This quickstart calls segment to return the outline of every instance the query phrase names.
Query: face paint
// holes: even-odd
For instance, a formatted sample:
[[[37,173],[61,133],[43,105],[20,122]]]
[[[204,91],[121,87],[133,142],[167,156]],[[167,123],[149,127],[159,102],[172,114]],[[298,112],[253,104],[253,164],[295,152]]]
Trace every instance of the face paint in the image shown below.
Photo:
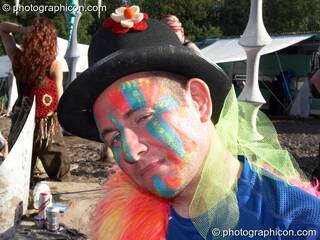
[[[119,129],[121,138],[123,153],[124,151],[125,158],[127,161],[132,162],[133,160],[133,159],[130,148],[129,147],[128,140],[127,142],[126,136],[124,132],[124,128],[120,123],[114,116],[111,112],[110,115],[109,113],[110,119],[117,128]],[[116,153],[120,158],[120,151],[117,149],[118,152]]]
[[[169,111],[178,107],[179,106],[179,102],[174,98],[171,96],[166,96],[161,98],[160,98],[158,103],[156,104],[155,109],[156,113],[160,114],[161,113],[168,111]]]
[[[177,155],[178,159],[182,159],[186,158],[186,155],[183,146],[182,142],[179,137],[175,132],[166,122],[161,116],[161,114],[179,107],[179,103],[178,100],[169,95],[161,97],[157,102],[157,103],[154,107],[155,112],[153,118],[147,123],[146,127],[150,134],[156,138],[159,141],[172,150],[173,154]],[[145,96],[140,89],[140,84],[144,85],[146,82],[141,82],[131,81],[120,84],[120,88],[124,98],[130,107],[130,111],[146,108],[146,99],[154,98],[155,95],[150,96],[150,91],[147,91]],[[127,161],[131,161],[132,157],[128,143],[124,135],[123,128],[116,120],[113,116],[111,120],[121,132],[121,139],[122,141],[124,154]],[[149,89],[151,88],[155,89],[155,86],[149,82],[147,82],[147,86]],[[161,86],[159,89],[163,89]]]
[[[180,174],[181,174],[180,170],[182,166],[181,164],[179,165],[177,165],[175,172],[174,170],[171,176],[167,176],[162,178],[159,176],[153,176],[152,178],[153,182],[153,186],[159,195],[163,197],[169,198],[175,195],[175,194],[180,188],[182,183]]]
[[[146,126],[151,135],[164,144],[168,147],[176,154],[182,159],[185,157],[185,152],[183,146],[183,145],[180,139],[170,126],[159,116],[157,116],[149,122]]]
[[[133,111],[138,109],[145,108],[146,107],[146,103],[144,95],[141,93],[140,88],[140,87],[137,82],[133,81],[129,81],[131,82],[126,82],[121,84],[120,86],[121,90],[131,109],[129,110],[133,110]]]
[[[114,147],[113,146],[112,151],[114,158],[115,162],[119,165],[120,165],[120,159],[121,147]]]
[[[148,123],[146,127],[150,133],[152,135],[158,140],[164,144],[172,150],[176,154],[181,158],[185,158],[185,153],[182,142],[172,128],[162,119],[160,115],[165,112],[172,110],[180,106],[177,100],[171,96],[167,95],[168,96],[161,97],[155,107],[155,117]],[[124,98],[130,107],[130,110],[134,111],[135,110],[146,108],[146,98],[143,94],[140,89],[139,82],[133,81],[121,83],[120,88]],[[127,161],[132,161],[132,155],[126,138],[123,130],[123,126],[119,123],[113,115],[109,115],[111,120],[120,131],[124,154]],[[140,82],[140,84],[145,84],[146,82]],[[148,88],[150,88],[150,83],[148,82]]]
[[[168,198],[173,197],[175,195],[175,191],[168,186],[160,177],[156,176],[155,176],[153,177],[152,178],[154,187],[160,196]]]
[[[182,142],[176,133],[166,122],[161,116],[162,113],[178,108],[179,104],[177,100],[171,96],[163,96],[159,101],[155,107],[155,116],[146,126],[151,135],[152,135],[157,139],[168,147],[183,160],[185,157],[185,151]]]
[[[190,136],[191,136],[184,128],[189,125],[190,111],[185,103],[181,106],[179,100],[175,98],[165,84],[156,80],[150,81],[147,79],[136,79],[113,85],[102,94],[100,106],[96,108],[95,113],[98,119],[97,124],[101,130],[110,129],[116,131],[121,135],[119,143],[112,147],[113,154],[116,161],[120,166],[135,182],[152,192],[162,197],[171,198],[177,194],[188,182],[191,178],[189,172],[193,163],[189,166],[190,159],[194,160],[196,154],[195,150],[197,145]],[[140,157],[137,161],[133,161],[139,151],[137,146],[147,146]],[[150,163],[155,165],[154,169],[150,168],[146,173],[141,170]],[[113,140],[108,135],[104,138],[109,140],[109,144]]]
[[[122,98],[128,104],[121,104],[121,106],[127,106],[130,111],[146,108],[146,103],[144,95],[141,93],[139,84],[150,86],[150,81],[129,81],[123,83],[119,86],[118,90],[120,89],[121,94],[118,93],[120,92],[115,90],[116,94],[110,94],[109,99],[113,102],[118,102],[118,106]],[[110,113],[110,119],[116,127],[120,130],[122,146],[124,154],[126,161],[132,162],[133,159],[129,145],[124,132],[124,127],[120,123],[115,117],[115,116]],[[119,149],[116,149],[117,153],[115,155],[120,159],[120,153]],[[120,109],[125,110],[125,107],[120,107]]]

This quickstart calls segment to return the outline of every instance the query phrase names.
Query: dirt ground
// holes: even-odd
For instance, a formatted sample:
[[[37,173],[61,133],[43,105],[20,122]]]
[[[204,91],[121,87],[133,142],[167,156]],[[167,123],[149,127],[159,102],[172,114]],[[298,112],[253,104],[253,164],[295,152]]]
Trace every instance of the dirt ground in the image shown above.
[[[30,205],[27,213],[16,227],[14,240],[55,239],[88,239],[90,215],[99,199],[103,196],[102,187],[108,176],[114,172],[113,168],[114,164],[107,159],[102,144],[86,140],[72,136],[66,136],[64,139],[71,162],[71,175],[63,182],[50,182],[46,174],[40,174],[36,177],[38,181],[47,181],[53,195],[53,202],[59,202],[67,205],[67,210],[65,214],[59,218],[60,228],[59,232],[51,232],[44,229],[40,229],[35,225],[34,218],[38,212]],[[3,116],[0,119],[0,130],[7,138],[10,125],[10,119]],[[32,192],[31,188],[30,197]]]
[[[320,116],[307,119],[284,119],[272,120],[278,133],[280,144],[290,152],[294,156],[300,167],[307,176],[310,177],[313,171],[320,163],[320,155],[319,157],[320,149]]]

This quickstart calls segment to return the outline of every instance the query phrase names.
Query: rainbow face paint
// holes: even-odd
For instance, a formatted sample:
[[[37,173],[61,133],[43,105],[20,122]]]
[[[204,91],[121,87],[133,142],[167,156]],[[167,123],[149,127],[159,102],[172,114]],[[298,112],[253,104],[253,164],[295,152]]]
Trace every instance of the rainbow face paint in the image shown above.
[[[126,136],[125,138],[124,128],[122,124],[118,121],[112,113],[110,113],[110,119],[115,126],[119,129],[121,138],[122,146],[122,150],[124,154],[126,161],[130,162],[133,161],[131,152]],[[112,147],[112,151],[117,153],[115,154],[114,154],[116,159],[115,159],[117,163],[121,161],[120,160],[121,147],[117,146],[119,147]]]
[[[166,96],[158,100],[160,101],[155,105],[155,114],[154,118],[149,121],[146,126],[150,134],[154,136],[156,139],[164,144],[174,152],[178,156],[183,160],[185,153],[182,142],[178,135],[176,133],[166,122],[161,116],[162,113],[175,109],[179,105],[177,100],[170,96]]]
[[[188,122],[188,111],[181,108],[179,100],[160,82],[146,77],[125,81],[121,81],[111,86],[102,93],[97,100],[94,107],[95,118],[98,127],[103,138],[110,146],[114,154],[114,158],[124,172],[133,180],[138,184],[146,188],[150,191],[165,198],[171,198],[175,196],[188,181],[189,160],[193,157],[196,146],[193,140],[188,137],[187,131],[180,129],[180,122]],[[146,172],[142,169],[148,169]]]
[[[167,198],[171,198],[175,193],[174,189],[170,188],[159,176],[154,176],[153,178],[152,176],[153,183],[156,190],[159,194],[159,195]]]

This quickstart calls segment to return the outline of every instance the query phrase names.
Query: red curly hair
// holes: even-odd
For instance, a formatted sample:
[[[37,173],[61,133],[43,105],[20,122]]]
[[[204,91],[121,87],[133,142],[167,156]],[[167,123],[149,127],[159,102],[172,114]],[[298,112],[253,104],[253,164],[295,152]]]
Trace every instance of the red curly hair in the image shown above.
[[[22,45],[22,51],[19,51],[14,59],[14,63],[13,64],[15,69],[19,69],[21,76],[21,82],[28,90],[35,86],[38,86],[44,78],[47,73],[50,69],[51,65],[56,58],[57,54],[57,33],[56,28],[52,20],[42,17],[34,20],[31,31],[25,35]]]

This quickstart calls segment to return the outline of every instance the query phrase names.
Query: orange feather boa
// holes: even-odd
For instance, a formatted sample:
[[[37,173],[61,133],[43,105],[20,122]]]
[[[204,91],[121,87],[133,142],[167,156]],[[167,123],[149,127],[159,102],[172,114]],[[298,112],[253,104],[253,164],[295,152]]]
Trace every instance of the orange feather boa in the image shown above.
[[[122,172],[119,171],[111,177],[106,184],[105,188],[106,192],[106,196],[101,200],[96,209],[93,216],[93,222],[91,228],[91,239],[98,240],[165,240],[167,232],[169,214],[170,212],[168,200],[161,199],[138,187]]]

